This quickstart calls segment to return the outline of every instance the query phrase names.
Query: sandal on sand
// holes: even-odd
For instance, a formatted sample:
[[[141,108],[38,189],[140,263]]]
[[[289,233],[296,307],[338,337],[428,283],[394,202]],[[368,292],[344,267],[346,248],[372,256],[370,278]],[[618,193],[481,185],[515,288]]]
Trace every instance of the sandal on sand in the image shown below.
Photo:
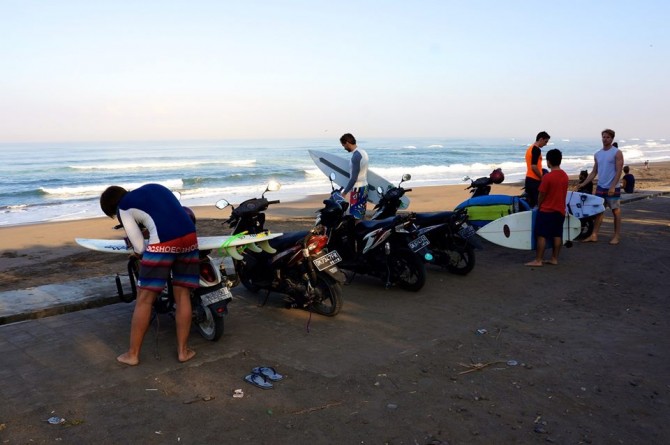
[[[283,375],[277,373],[275,369],[271,367],[257,367],[252,369],[252,373],[260,374],[266,378],[272,381],[279,381],[283,379]]]
[[[244,377],[244,380],[249,383],[262,389],[273,389],[273,384],[267,381],[266,377],[258,373],[252,373]]]

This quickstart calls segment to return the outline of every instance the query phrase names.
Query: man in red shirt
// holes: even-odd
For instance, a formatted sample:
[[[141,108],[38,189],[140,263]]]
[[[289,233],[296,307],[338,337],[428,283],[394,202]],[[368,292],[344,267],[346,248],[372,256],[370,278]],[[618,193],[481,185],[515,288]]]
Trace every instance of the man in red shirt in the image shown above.
[[[550,172],[544,175],[539,187],[538,206],[535,225],[536,247],[536,259],[524,265],[540,267],[544,264],[558,265],[558,257],[562,243],[563,224],[565,219],[566,199],[569,179],[567,174],[560,167],[562,156],[561,150],[552,149],[545,155]],[[546,239],[551,239],[553,248],[551,260],[543,260],[546,243]]]

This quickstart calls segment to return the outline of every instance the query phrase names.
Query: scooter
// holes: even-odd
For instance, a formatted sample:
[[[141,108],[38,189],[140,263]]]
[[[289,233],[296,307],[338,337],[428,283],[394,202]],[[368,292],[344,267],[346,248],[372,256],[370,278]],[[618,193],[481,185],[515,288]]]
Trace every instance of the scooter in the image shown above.
[[[253,293],[262,289],[267,291],[264,305],[272,291],[286,295],[287,308],[300,308],[313,311],[324,316],[334,316],[340,312],[343,304],[342,287],[345,277],[336,265],[342,260],[337,251],[327,249],[328,238],[317,226],[311,230],[285,234],[270,241],[272,253],[248,249],[241,253],[242,260],[234,260],[235,269],[243,286]],[[279,200],[269,201],[264,196],[266,192],[279,190],[280,184],[272,181],[268,185],[260,198],[254,198],[244,201],[232,209],[231,216],[224,223],[233,228],[233,235],[242,234],[259,234],[265,231],[265,212],[269,206],[280,202]],[[232,204],[223,198],[216,203],[216,208],[223,209]]]
[[[324,227],[328,236],[328,247],[337,251],[342,257],[340,268],[354,272],[349,282],[359,273],[374,276],[383,280],[386,288],[396,285],[402,289],[410,291],[418,291],[424,286],[426,278],[423,257],[430,258],[432,253],[427,249],[429,242],[425,234],[429,229],[421,233],[414,223],[414,217],[412,213],[377,221],[356,221],[351,215],[345,214],[348,204],[333,185],[334,178],[331,176],[331,186],[333,190],[329,198],[324,201],[324,207],[317,212],[316,224]]]
[[[224,331],[224,317],[228,312],[228,305],[233,298],[230,289],[232,282],[221,261],[211,256],[209,250],[199,250],[199,287],[191,291],[190,295],[192,310],[193,323],[199,333],[207,340],[216,341],[220,339]],[[127,266],[128,274],[131,290],[129,294],[124,292],[120,277],[116,275],[116,285],[119,298],[124,302],[129,303],[135,300],[138,292],[136,283],[139,275],[140,259],[137,255],[130,255]],[[159,314],[171,314],[174,318],[175,308],[175,300],[171,280],[168,280],[167,286],[158,296],[154,302],[152,321]],[[195,217],[189,208],[190,214],[195,223]]]
[[[475,249],[482,247],[475,236],[476,232],[474,228],[468,224],[468,216],[465,210],[428,213],[415,213],[415,221],[420,228],[433,227],[427,234],[433,258],[428,262],[446,268],[449,272],[459,275],[465,275],[472,271],[475,265]],[[411,175],[405,173],[397,186],[384,191],[380,186],[377,191],[381,198],[379,202],[375,207],[372,219],[377,220],[386,218],[396,215],[401,203],[401,198],[413,189],[406,189],[402,187],[402,183],[411,179]]]
[[[507,206],[507,213],[514,213],[531,210],[530,206],[526,200],[525,192],[519,196],[497,195],[490,195],[491,188],[491,184],[501,184],[504,180],[504,175],[501,169],[499,168],[494,170],[488,177],[481,177],[475,180],[468,177],[463,177],[464,181],[470,181],[470,185],[465,189],[469,189],[472,194],[472,198],[458,205],[456,209],[479,205],[488,206],[497,204],[503,206]],[[574,240],[586,239],[593,233],[595,216],[580,217],[581,227],[581,232]],[[472,223],[478,228],[486,224],[491,221],[486,217],[482,217],[482,219]],[[572,212],[568,205],[568,213]],[[471,221],[477,217],[471,217]]]

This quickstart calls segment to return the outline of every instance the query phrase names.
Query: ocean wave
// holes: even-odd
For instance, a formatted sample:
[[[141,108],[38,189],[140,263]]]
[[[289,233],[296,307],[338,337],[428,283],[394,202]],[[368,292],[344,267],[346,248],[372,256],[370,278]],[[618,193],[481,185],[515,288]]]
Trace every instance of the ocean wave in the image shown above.
[[[111,171],[148,170],[175,169],[194,168],[204,166],[208,166],[221,165],[239,167],[248,167],[256,165],[256,159],[248,159],[246,160],[229,160],[225,161],[217,160],[187,161],[157,161],[129,163],[125,162],[121,163],[94,164],[86,165],[69,165],[68,168],[74,170],[82,170],[93,171],[100,170]]]
[[[40,187],[40,191],[45,195],[52,197],[63,199],[78,199],[91,197],[100,195],[110,184],[90,184],[92,185],[57,187],[50,188],[44,187]],[[174,190],[183,188],[183,183],[181,179],[173,179],[171,180],[157,181],[156,183],[163,185],[168,188]],[[129,190],[135,189],[145,184],[146,183],[128,183],[119,185]]]

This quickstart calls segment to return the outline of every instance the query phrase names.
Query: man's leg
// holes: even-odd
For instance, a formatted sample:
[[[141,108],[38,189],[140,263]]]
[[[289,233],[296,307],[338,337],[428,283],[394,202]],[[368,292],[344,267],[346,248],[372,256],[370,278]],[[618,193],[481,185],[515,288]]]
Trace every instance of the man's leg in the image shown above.
[[[547,261],[549,263],[553,265],[557,265],[558,263],[558,259],[559,253],[561,249],[563,241],[561,237],[554,237],[553,240],[553,248],[552,255],[551,259]]]
[[[536,259],[530,262],[524,264],[527,266],[543,266],[543,258],[546,245],[546,241],[544,236],[536,236]]]
[[[179,286],[174,286],[173,289],[175,298],[176,310],[175,318],[176,322],[177,349],[178,355],[178,361],[185,362],[193,358],[197,353],[188,347],[188,339],[190,332],[192,316],[192,309],[190,297],[190,289]]]
[[[612,212],[614,220],[614,235],[610,243],[611,245],[619,244],[620,240],[621,224],[622,223],[621,210],[620,208],[613,208]]]
[[[599,230],[604,217],[604,212],[600,212],[602,213],[597,214],[594,221],[594,228],[592,234],[587,238],[582,241],[583,242],[597,242]]]
[[[130,341],[130,345],[127,352],[117,357],[117,360],[122,363],[133,366],[139,364],[139,356],[143,340],[149,326],[153,303],[158,293],[145,289],[140,289],[136,301],[131,323]]]

